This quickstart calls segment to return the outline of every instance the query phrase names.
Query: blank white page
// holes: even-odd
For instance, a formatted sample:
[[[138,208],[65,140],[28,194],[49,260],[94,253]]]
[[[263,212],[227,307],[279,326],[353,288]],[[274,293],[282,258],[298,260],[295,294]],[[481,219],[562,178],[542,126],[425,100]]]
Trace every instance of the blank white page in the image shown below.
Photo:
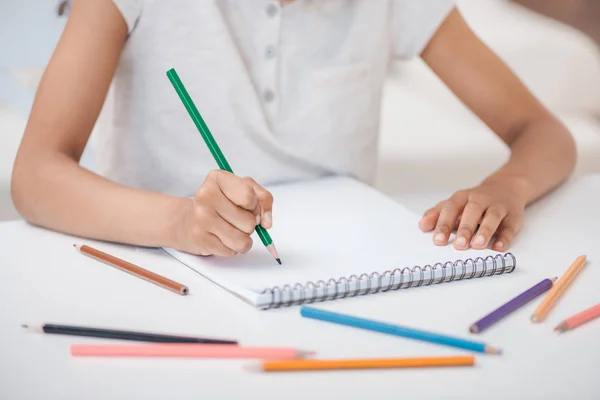
[[[345,177],[335,177],[321,180],[269,187],[274,197],[273,227],[269,232],[280,254],[282,265],[278,265],[254,233],[254,246],[248,253],[229,258],[192,256],[169,250],[171,254],[190,267],[225,288],[246,297],[272,287],[329,280],[376,272],[381,274],[389,270],[457,260],[499,254],[492,251],[456,251],[451,245],[440,247],[432,244],[432,233],[423,234],[417,226],[420,217],[367,185]]]

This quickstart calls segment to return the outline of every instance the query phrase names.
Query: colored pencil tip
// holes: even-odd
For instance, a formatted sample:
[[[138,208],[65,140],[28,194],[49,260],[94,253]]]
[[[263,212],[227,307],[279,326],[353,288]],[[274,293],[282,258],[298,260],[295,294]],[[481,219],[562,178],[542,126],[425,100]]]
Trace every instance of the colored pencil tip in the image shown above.
[[[315,351],[311,351],[299,350],[297,352],[297,357],[300,358],[304,358],[312,356],[316,354],[316,352]]]
[[[478,325],[474,325],[470,327],[469,330],[472,333],[478,333],[479,331],[479,330],[477,326]]]
[[[262,364],[248,364],[241,367],[245,370],[249,372],[261,372],[263,371]]]
[[[485,352],[491,354],[495,354],[500,355],[502,354],[502,350],[491,346],[486,346],[485,348]]]
[[[566,323],[564,321],[559,324],[552,330],[556,331],[561,332],[561,333],[567,330],[568,327]]]
[[[267,246],[266,247],[269,252],[274,259],[279,263],[277,264],[281,264],[281,261],[279,255],[275,246],[274,243],[272,243]]]
[[[21,327],[27,329],[28,327],[28,325],[26,324],[21,324]]]

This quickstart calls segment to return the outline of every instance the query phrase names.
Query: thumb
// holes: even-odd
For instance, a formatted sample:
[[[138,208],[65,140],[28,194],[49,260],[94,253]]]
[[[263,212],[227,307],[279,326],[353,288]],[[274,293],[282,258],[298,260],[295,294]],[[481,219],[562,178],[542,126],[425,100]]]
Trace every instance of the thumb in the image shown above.
[[[257,221],[263,228],[268,229],[272,227],[272,217],[273,197],[271,193],[256,182],[251,178],[247,177],[243,178],[251,184],[254,189],[258,199],[257,207],[253,210],[253,214],[257,216]]]

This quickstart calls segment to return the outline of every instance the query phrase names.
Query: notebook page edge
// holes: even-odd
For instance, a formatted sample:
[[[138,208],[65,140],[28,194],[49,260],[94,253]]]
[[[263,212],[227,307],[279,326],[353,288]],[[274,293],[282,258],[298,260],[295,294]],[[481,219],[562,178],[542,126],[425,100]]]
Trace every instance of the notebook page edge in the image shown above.
[[[259,298],[258,294],[253,290],[248,289],[236,286],[236,285],[226,285],[226,283],[221,281],[217,278],[214,278],[210,273],[202,272],[200,270],[193,267],[192,256],[174,249],[168,248],[162,248],[162,250],[174,259],[188,268],[221,288],[253,306],[257,307],[259,306],[258,302]],[[188,259],[189,261],[184,261],[184,259]]]

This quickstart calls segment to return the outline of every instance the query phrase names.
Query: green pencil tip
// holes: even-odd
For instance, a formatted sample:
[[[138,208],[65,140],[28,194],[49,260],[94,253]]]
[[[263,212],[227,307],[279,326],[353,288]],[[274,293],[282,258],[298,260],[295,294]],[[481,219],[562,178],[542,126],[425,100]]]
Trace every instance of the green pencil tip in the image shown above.
[[[280,266],[282,263],[281,261],[278,257],[276,260]]]

